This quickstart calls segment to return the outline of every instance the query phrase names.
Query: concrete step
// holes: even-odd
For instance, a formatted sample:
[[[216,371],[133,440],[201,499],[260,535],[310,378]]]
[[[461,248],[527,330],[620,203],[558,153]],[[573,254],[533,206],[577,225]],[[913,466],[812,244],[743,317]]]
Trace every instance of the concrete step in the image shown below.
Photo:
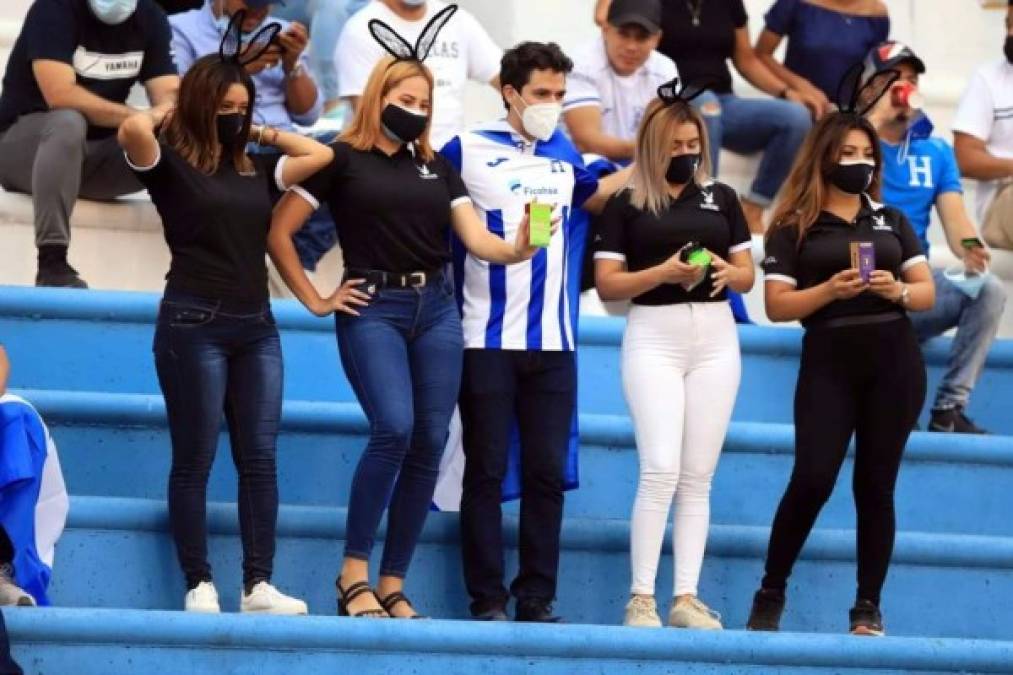
[[[14,655],[28,672],[91,675],[118,673],[222,673],[268,675],[344,673],[447,675],[481,672],[487,675],[558,675],[578,673],[590,675],[686,673],[921,673],[944,672],[1003,673],[1013,669],[1013,644],[995,641],[890,637],[876,640],[837,635],[780,634],[764,635],[732,631],[709,633],[668,630],[638,630],[609,626],[501,624],[441,621],[407,622],[308,617],[199,616],[176,612],[58,609],[20,609],[4,611]]]
[[[895,635],[1009,639],[1013,616],[1013,538],[902,532],[898,536],[891,573],[884,592],[883,609],[888,630]],[[184,590],[168,528],[166,507],[162,501],[100,497],[72,497],[68,529],[59,543],[50,595],[55,606],[174,610],[181,607]],[[557,609],[571,623],[620,624],[629,588],[629,528],[627,520],[570,518],[564,520]],[[313,614],[332,615],[335,611],[334,579],[339,567],[345,528],[345,509],[285,505],[280,509],[274,579],[279,588],[306,599]],[[792,577],[783,628],[790,631],[838,633],[847,629],[847,612],[854,600],[854,530],[822,529],[814,531]],[[762,569],[769,530],[763,527],[715,525],[711,530],[699,595],[722,615],[726,628],[743,628]],[[431,513],[416,552],[406,590],[420,610],[436,618],[466,618],[468,601],[462,583],[457,514]],[[235,504],[211,503],[208,508],[209,552],[224,610],[236,611],[239,599],[241,558]],[[670,547],[666,540],[656,591],[666,612],[672,579]],[[512,547],[517,535],[517,518],[505,518],[506,541]],[[508,570],[516,570],[515,550],[509,549],[506,557]],[[381,530],[373,563],[379,558]]]
[[[158,393],[151,350],[158,296],[151,294],[0,287],[0,332],[15,364],[11,385],[24,388],[103,391],[122,393]],[[743,357],[743,377],[734,415],[736,420],[790,424],[802,333],[796,329],[741,326],[740,340]],[[281,331],[286,364],[285,395],[288,399],[350,401],[354,399],[339,363],[333,329],[333,319],[316,319],[293,301],[276,301],[274,307]],[[585,413],[626,414],[617,362],[624,323],[619,318],[583,317],[580,326],[579,407]],[[968,413],[995,433],[1013,434],[1013,420],[1005,403],[1013,398],[1013,341],[998,341],[993,347]],[[944,337],[930,342],[924,349],[932,392],[946,365],[950,340]],[[69,335],[73,335],[73,350],[68,346]]]
[[[69,491],[73,494],[164,499],[170,459],[170,444],[161,396],[35,391],[19,391],[42,411],[58,445]],[[1013,536],[1013,525],[1008,516],[1013,510],[1013,437],[971,437],[916,433],[909,443],[897,490],[897,517],[901,527],[920,531]],[[285,402],[279,450],[279,488],[283,502],[314,506],[346,506],[351,477],[366,441],[368,426],[358,404],[292,401]],[[714,522],[768,526],[790,474],[793,454],[793,430],[789,425],[732,422],[711,496]],[[586,413],[581,416],[581,488],[567,494],[566,514],[577,517],[628,518],[635,494],[638,470],[632,426],[627,417]],[[854,527],[849,458],[833,497],[821,515],[820,527]],[[236,500],[236,478],[224,433],[209,487],[210,499],[228,501]]]

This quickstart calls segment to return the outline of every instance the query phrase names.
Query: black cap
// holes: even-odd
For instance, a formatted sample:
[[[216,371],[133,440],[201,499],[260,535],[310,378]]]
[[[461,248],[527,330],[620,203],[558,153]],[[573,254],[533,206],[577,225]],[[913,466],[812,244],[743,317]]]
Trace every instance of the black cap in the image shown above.
[[[863,79],[867,80],[871,76],[884,71],[892,69],[903,63],[910,63],[919,74],[925,73],[926,69],[924,62],[907,46],[900,42],[888,41],[873,47],[867,54],[864,61]]]
[[[607,17],[608,24],[619,27],[632,24],[640,26],[652,34],[660,32],[662,10],[660,0],[613,0],[610,5]]]

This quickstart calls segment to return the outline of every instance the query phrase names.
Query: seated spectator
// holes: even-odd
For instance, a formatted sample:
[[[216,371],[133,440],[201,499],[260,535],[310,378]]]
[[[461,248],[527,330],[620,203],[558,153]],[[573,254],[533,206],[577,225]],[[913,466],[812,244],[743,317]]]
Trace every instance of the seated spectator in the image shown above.
[[[305,0],[274,8],[275,16],[308,25],[310,30],[309,63],[314,76],[320,87],[324,100],[324,110],[331,113],[339,108],[341,101],[339,94],[337,75],[337,65],[334,58],[337,41],[347,20],[366,5],[370,0]]]
[[[0,343],[0,605],[32,606],[50,604],[46,592],[51,577],[56,543],[65,526],[69,503],[55,446],[38,412],[26,401],[7,392],[10,364],[4,347]]]
[[[466,10],[460,7],[439,34],[426,62],[435,79],[431,141],[434,147],[439,147],[464,130],[464,98],[466,81],[471,80],[489,84],[499,90],[498,75],[501,52],[481,24]],[[380,19],[410,43],[414,43],[429,20],[448,4],[440,0],[375,0],[351,17],[346,24],[338,41],[334,58],[337,64],[339,94],[356,108],[374,65],[387,54],[369,33],[368,24],[372,19]]]
[[[986,243],[997,248],[1013,250],[1013,0],[1011,0],[1005,19],[1006,34],[1003,58],[980,67],[972,78],[958,108],[953,125],[956,156],[964,176],[979,180],[976,189],[976,211]]]
[[[172,107],[179,81],[169,52],[170,30],[164,13],[153,0],[127,0],[101,4],[93,0],[36,0],[29,10],[7,64],[0,101],[0,183],[5,189],[32,194],[38,259],[37,286],[88,287],[66,260],[70,237],[70,214],[78,197],[107,200],[143,189],[127,166],[115,138],[116,127],[136,110],[124,104],[135,81],[143,82],[152,106],[164,110]]]
[[[288,131],[296,131],[296,125],[307,127],[314,124],[321,114],[323,99],[309,70],[305,51],[310,35],[302,24],[280,20],[271,15],[273,2],[269,0],[205,0],[204,7],[170,17],[173,34],[172,47],[180,75],[184,75],[199,57],[217,52],[230,17],[241,11],[247,13],[242,29],[247,36],[268,22],[276,22],[283,27],[277,38],[277,48],[269,50],[260,58],[244,67],[252,77],[257,91],[253,114],[256,124]],[[316,214],[296,237],[297,249],[305,270],[314,271],[318,262],[336,243],[335,226],[326,210]],[[250,145],[250,152],[274,154],[277,150]],[[334,133],[326,133],[316,138],[323,142],[332,141]],[[284,284],[274,283],[273,288],[284,289]]]
[[[661,0],[615,0],[605,11],[601,35],[574,55],[574,69],[569,78],[564,106],[565,121],[573,141],[581,152],[600,155],[623,165],[633,157],[637,131],[645,109],[656,97],[657,88],[677,76],[676,66],[672,60],[656,51],[661,38]]]
[[[688,83],[709,84],[710,91],[693,102],[704,116],[711,147],[711,175],[719,176],[719,150],[723,148],[741,154],[763,153],[756,177],[742,199],[743,209],[752,233],[763,232],[763,211],[772,202],[787,174],[802,142],[811,125],[811,117],[805,106],[815,109],[818,105],[804,93],[795,90],[765,66],[751,46],[743,0],[686,0],[664,3],[661,22],[662,34],[659,51],[675,61],[682,80]],[[738,97],[733,93],[731,75],[727,63],[730,58],[741,75],[754,86],[776,99],[750,99]]]
[[[837,88],[849,67],[863,59],[870,48],[887,40],[889,36],[890,21],[886,5],[880,0],[776,0],[765,16],[766,26],[757,41],[755,49],[761,61],[778,77],[795,90],[804,93],[813,105],[812,112],[817,119],[832,109],[831,101],[837,96]],[[783,64],[773,55],[785,37],[788,42]]]
[[[977,233],[965,210],[959,172],[953,151],[943,139],[930,137],[931,125],[924,115],[902,103],[892,90],[867,115],[880,137],[883,156],[883,198],[886,203],[903,211],[911,223],[927,256],[930,252],[927,234],[933,205],[938,212],[950,249],[961,259],[969,273],[980,275],[986,273],[990,257],[988,250],[976,240]],[[982,372],[989,349],[996,335],[1005,302],[1004,286],[994,277],[988,275],[976,295],[961,289],[939,269],[933,269],[937,300],[931,310],[910,315],[919,339],[923,341],[956,327],[946,372],[937,390],[929,426],[929,431],[985,434],[964,414],[972,391]],[[890,42],[873,48],[866,57],[866,78],[891,69],[901,73],[900,81],[893,85],[894,89],[905,84],[917,86],[920,74],[925,72],[924,63],[905,45]]]

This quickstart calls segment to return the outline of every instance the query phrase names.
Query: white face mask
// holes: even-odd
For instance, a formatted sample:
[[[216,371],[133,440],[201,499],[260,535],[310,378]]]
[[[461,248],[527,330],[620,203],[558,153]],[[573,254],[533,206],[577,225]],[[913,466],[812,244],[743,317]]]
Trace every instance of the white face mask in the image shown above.
[[[88,0],[89,7],[94,15],[102,22],[109,25],[118,25],[129,19],[136,9],[139,0]]]
[[[547,141],[551,138],[558,126],[562,111],[562,106],[557,103],[546,103],[530,104],[525,103],[523,112],[519,111],[524,131],[529,135],[541,141]],[[512,105],[516,111],[518,109]]]

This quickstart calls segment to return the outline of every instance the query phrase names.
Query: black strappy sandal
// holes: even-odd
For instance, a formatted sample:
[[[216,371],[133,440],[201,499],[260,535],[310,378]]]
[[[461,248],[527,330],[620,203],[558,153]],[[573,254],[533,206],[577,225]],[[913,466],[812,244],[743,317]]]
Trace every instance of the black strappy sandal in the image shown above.
[[[428,619],[429,617],[418,614],[408,617],[398,617],[393,612],[393,608],[400,603],[404,603],[414,610],[415,608],[403,592],[396,591],[383,598],[376,594],[378,601],[391,618]]]
[[[338,616],[349,616],[357,618],[391,618],[386,609],[370,609],[361,611],[351,615],[348,610],[348,605],[356,598],[366,593],[373,593],[368,583],[364,581],[356,582],[346,589],[341,587],[340,578],[336,583],[336,587],[340,596],[337,602]],[[381,604],[378,597],[377,602]]]

